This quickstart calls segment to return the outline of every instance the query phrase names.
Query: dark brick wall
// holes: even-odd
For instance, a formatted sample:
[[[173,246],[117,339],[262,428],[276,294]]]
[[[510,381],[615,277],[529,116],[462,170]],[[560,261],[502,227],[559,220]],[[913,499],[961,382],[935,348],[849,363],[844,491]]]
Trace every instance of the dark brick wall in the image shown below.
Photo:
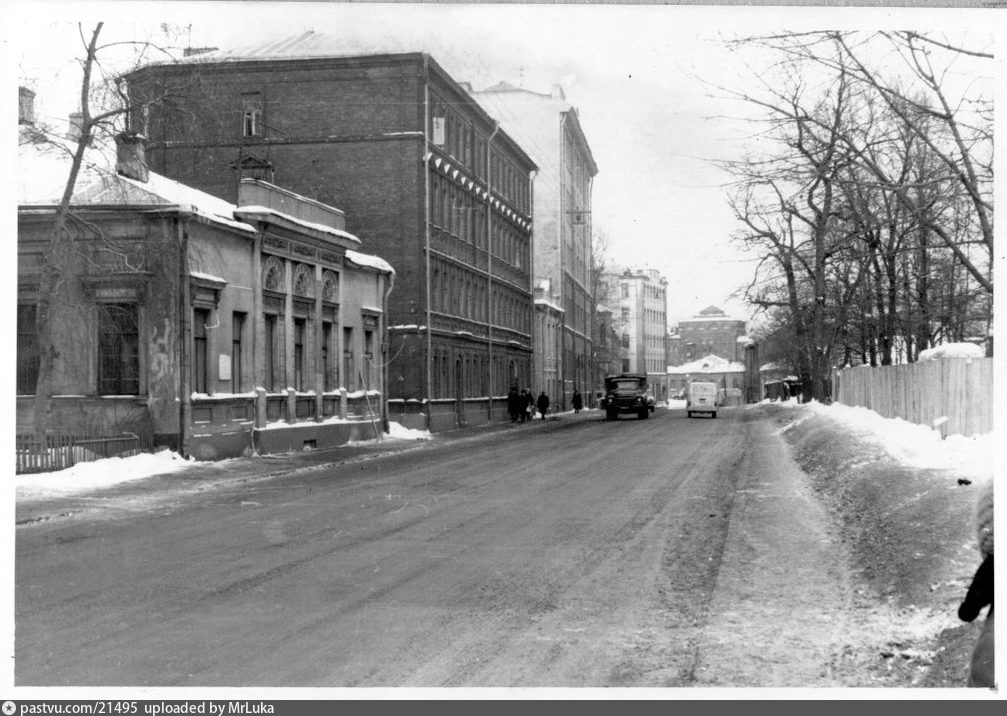
[[[426,299],[424,143],[424,78],[421,54],[389,59],[360,58],[308,61],[242,62],[208,66],[165,66],[144,68],[130,77],[130,93],[152,101],[147,118],[150,166],[158,172],[231,201],[236,201],[238,174],[232,166],[241,156],[253,156],[273,165],[272,183],[345,211],[347,229],[363,241],[361,251],[381,256],[396,268],[395,286],[390,298],[388,325],[426,325]],[[426,340],[422,335],[392,332],[387,347],[390,398],[421,398],[426,396]],[[260,92],[265,130],[262,138],[242,137],[243,93]],[[532,305],[529,273],[500,265],[494,269],[525,289],[526,325],[531,326]],[[450,106],[488,136],[493,129],[487,119],[462,101]],[[431,93],[443,98],[462,95],[435,72],[431,74]],[[500,353],[530,366],[530,354],[511,348],[501,339]],[[499,149],[513,166],[525,161],[506,142]]]

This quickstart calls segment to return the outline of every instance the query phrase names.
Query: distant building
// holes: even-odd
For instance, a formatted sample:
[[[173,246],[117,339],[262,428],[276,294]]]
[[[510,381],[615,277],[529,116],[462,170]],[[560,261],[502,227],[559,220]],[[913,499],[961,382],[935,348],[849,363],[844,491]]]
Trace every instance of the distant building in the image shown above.
[[[563,91],[558,85],[548,94],[536,93],[504,82],[472,94],[528,152],[539,167],[534,189],[534,282],[537,312],[549,314],[536,317],[536,326],[548,326],[558,321],[560,348],[554,365],[551,358],[536,358],[536,389],[545,389],[552,402],[561,409],[567,407],[574,390],[590,391],[594,382],[592,322],[595,301],[591,288],[592,234],[592,181],[598,170],[575,108],[566,101]],[[554,335],[546,333],[535,333],[535,352],[552,355]]]
[[[667,396],[666,374],[667,364],[666,344],[667,328],[667,280],[655,269],[627,269],[621,272],[607,275],[606,279],[610,284],[610,299],[613,309],[613,327],[620,334],[622,362],[619,372],[646,373],[655,392],[655,399],[664,400]]]
[[[730,361],[742,362],[744,358],[744,343],[740,343],[738,339],[746,335],[746,321],[731,318],[721,309],[715,306],[709,306],[690,319],[680,321],[677,332],[671,339],[673,346],[670,352],[677,359],[668,365],[679,365],[697,360],[704,356],[715,355]]]
[[[52,371],[50,427],[68,435],[145,433],[153,446],[171,447],[187,456],[205,459],[333,446],[377,435],[384,427],[386,302],[395,272],[382,258],[360,252],[361,240],[345,230],[343,212],[263,182],[248,180],[241,184],[234,204],[146,170],[142,136],[120,136],[118,160],[106,161],[96,149],[87,154],[71,202],[73,240],[63,250],[58,298],[50,307],[56,361]],[[18,170],[17,431],[30,434],[36,427],[34,395],[39,374],[40,349],[36,320],[40,294],[51,265],[44,261],[69,165],[65,151],[54,157],[40,145],[23,145]]]
[[[427,53],[346,56],[340,39],[312,31],[298,36],[242,48],[195,54],[177,63],[147,65],[126,77],[133,102],[148,107],[131,118],[131,126],[149,136],[153,168],[233,202],[241,177],[263,178],[347,211],[347,229],[366,238],[374,251],[394,261],[399,276],[389,304],[387,362],[392,418],[411,428],[442,430],[507,420],[505,397],[511,385],[532,387],[532,174],[537,167],[522,147]]]
[[[678,366],[672,366],[667,368],[669,391],[672,396],[683,393],[689,382],[698,381],[707,381],[716,383],[726,404],[736,406],[743,402],[745,385],[745,364],[740,361],[730,361],[715,355],[708,355],[698,360]]]

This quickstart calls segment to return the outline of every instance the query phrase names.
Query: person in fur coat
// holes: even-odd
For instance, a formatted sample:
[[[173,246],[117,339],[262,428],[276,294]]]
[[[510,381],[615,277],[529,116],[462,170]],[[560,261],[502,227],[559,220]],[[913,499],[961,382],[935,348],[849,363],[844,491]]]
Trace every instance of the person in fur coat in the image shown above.
[[[994,603],[993,538],[993,487],[991,479],[983,488],[977,503],[977,536],[982,562],[974,576],[965,598],[958,610],[958,617],[964,621],[971,622],[976,619],[984,607],[989,606],[985,621],[971,657],[967,685],[971,687],[981,687],[992,688],[994,684]]]

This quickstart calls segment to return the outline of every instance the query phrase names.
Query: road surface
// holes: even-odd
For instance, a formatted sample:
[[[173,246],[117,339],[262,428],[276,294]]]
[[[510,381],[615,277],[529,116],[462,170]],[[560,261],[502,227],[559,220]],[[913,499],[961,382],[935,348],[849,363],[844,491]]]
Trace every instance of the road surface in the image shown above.
[[[504,428],[463,440],[437,441],[404,452],[247,482],[225,481],[174,492],[162,479],[149,499],[88,497],[51,518],[16,527],[15,684],[105,686],[522,687],[835,686],[829,666],[842,641],[850,579],[830,521],[812,497],[769,422],[743,409],[721,411],[716,418],[686,418],[684,411],[659,408],[648,421],[626,416],[609,423],[596,411]]]

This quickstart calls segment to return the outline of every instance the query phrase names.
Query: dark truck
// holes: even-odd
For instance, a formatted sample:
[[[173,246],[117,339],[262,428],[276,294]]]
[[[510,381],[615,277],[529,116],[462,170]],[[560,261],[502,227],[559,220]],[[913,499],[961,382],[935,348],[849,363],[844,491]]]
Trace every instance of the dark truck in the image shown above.
[[[639,419],[647,419],[652,409],[653,399],[649,391],[649,385],[645,374],[627,374],[609,376],[605,377],[605,394],[601,401],[601,407],[605,412],[607,420],[616,420],[620,413],[635,413]]]

